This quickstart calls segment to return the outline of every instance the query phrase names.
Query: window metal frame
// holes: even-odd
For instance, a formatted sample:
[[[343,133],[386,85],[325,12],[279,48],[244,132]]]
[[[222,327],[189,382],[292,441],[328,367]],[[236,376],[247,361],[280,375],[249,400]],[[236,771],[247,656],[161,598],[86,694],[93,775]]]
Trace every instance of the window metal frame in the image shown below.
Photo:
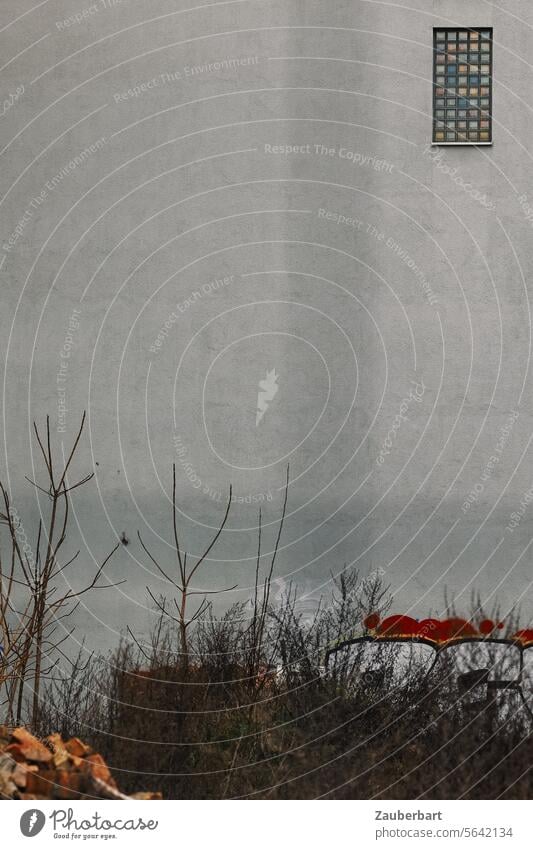
[[[465,146],[469,147],[492,146],[493,142],[493,57],[494,51],[493,26],[456,26],[444,25],[433,28],[432,57],[432,138],[431,145],[437,147],[446,146],[450,147],[455,146]],[[488,106],[490,140],[486,141],[469,141],[468,139],[457,141],[435,140],[434,136],[436,127],[436,78],[437,74],[436,55],[437,32],[449,31],[452,30],[464,30],[469,32],[474,31],[481,32],[482,30],[490,32],[490,41],[491,47],[489,55],[489,108]]]

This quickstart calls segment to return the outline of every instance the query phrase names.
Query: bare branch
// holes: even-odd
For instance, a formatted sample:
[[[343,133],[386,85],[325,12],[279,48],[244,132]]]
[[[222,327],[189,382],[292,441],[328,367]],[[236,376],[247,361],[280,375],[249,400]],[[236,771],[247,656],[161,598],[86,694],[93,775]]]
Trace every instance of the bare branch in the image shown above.
[[[34,431],[46,466],[48,473],[50,479],[53,480],[53,471],[49,456],[46,451],[42,442],[36,422],[34,420],[33,425]]]
[[[63,487],[64,494],[69,493],[82,486],[88,482],[94,477],[94,473],[90,473],[82,479],[76,483],[72,485],[67,487]]]
[[[59,491],[62,487],[72,461],[80,441],[84,427],[86,416],[86,411],[84,411],[79,429],[69,456],[63,470],[62,476],[56,489]]]
[[[227,521],[231,507],[232,501],[232,486],[230,485],[227,505],[224,517],[220,526],[214,537],[189,574],[186,583],[189,583],[196,571],[209,554],[218,540],[223,531]]]
[[[159,601],[153,594],[148,585],[146,588],[150,596],[160,611],[165,615],[177,622],[180,621],[174,617],[166,608],[164,604]]]
[[[237,588],[238,584],[233,585],[233,586],[221,589],[215,590],[196,590],[198,591],[191,590],[187,590],[187,594],[190,596],[197,595],[212,595],[226,593],[231,591]]]
[[[28,476],[24,475],[25,479],[37,489],[44,493],[47,497],[51,498],[52,494],[50,490],[46,490],[31,479]]]
[[[150,657],[144,650],[140,643],[135,636],[129,625],[127,627],[127,631],[128,631],[131,637],[137,646],[138,649],[147,660],[150,661]]]
[[[184,565],[182,559],[180,545],[178,536],[177,525],[176,493],[176,466],[173,462],[173,481],[172,498],[173,528],[176,550],[182,583],[185,584],[185,576]]]
[[[165,577],[168,582],[179,589],[179,587],[174,580],[170,578],[160,565],[155,559],[145,545],[143,541],[139,531],[137,531],[137,534],[142,547],[145,552],[149,557],[152,562],[163,576]]]

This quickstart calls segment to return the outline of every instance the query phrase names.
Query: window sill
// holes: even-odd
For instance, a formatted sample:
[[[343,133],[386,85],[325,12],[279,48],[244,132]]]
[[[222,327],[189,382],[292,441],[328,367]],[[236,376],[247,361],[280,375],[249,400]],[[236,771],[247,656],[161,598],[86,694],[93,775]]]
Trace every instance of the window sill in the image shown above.
[[[471,147],[488,146],[492,146],[494,142],[490,141],[468,142],[458,142],[432,141],[430,146],[464,146]]]

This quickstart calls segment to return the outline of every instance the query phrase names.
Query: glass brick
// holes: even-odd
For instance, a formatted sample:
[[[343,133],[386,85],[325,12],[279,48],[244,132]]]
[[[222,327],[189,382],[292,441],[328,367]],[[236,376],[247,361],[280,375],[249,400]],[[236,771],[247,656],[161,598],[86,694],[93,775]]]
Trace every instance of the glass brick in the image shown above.
[[[467,143],[476,144],[481,138],[481,133],[485,134],[484,141],[490,141],[490,116],[487,111],[481,112],[479,107],[489,107],[491,88],[490,66],[491,56],[491,30],[468,30],[435,30],[434,89],[435,93],[434,108],[433,137],[435,141],[463,141]]]

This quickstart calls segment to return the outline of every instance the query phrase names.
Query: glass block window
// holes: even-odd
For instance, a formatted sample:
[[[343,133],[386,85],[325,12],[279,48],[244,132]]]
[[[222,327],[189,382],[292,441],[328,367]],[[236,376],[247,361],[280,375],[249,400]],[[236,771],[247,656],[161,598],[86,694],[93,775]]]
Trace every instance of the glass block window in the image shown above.
[[[477,144],[492,142],[492,28],[449,29],[437,27],[434,31],[433,98],[433,142],[444,144],[448,143]]]

